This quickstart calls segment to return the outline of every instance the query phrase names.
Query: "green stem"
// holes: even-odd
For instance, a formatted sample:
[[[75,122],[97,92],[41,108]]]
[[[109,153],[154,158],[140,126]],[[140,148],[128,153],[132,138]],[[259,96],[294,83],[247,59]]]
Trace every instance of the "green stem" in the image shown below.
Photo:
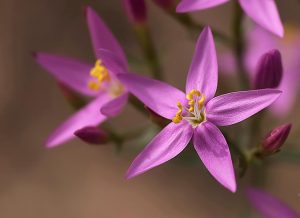
[[[276,162],[277,160],[284,161],[288,161],[298,163],[300,163],[300,151],[295,149],[284,149],[281,151],[280,152],[275,160]]]
[[[244,38],[242,26],[243,17],[244,15],[239,3],[235,0],[235,10],[233,23],[234,41],[234,49],[237,62],[238,74],[239,76],[241,89],[248,89],[249,87],[248,77],[244,66]]]
[[[141,47],[143,51],[144,55],[147,60],[150,69],[154,78],[159,80],[163,80],[163,77],[161,67],[159,61],[150,32],[146,24],[142,24],[144,25],[138,25],[134,28],[139,44]]]
[[[185,14],[171,13],[172,17],[174,17],[176,20],[187,28],[192,30],[193,31],[197,31],[197,33],[202,29],[206,26],[205,25],[197,23],[191,18],[189,14]],[[212,30],[214,35],[216,38],[221,40],[221,41],[225,42],[225,44],[230,46],[232,43],[229,37],[228,37],[224,34],[218,31],[214,30]]]
[[[135,108],[139,111],[146,116],[149,116],[148,112],[146,111],[143,103],[138,100],[135,96],[131,95],[129,97],[129,103]]]
[[[140,127],[138,130],[132,131],[122,134],[117,133],[114,129],[107,125],[103,125],[102,127],[109,136],[109,140],[114,143],[116,147],[116,151],[119,152],[120,152],[125,142],[133,139],[140,135],[143,130],[142,131]]]

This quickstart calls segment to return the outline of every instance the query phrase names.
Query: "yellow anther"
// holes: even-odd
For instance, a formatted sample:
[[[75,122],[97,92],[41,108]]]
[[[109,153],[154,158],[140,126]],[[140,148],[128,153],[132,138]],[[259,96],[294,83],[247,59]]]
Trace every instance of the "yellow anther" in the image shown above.
[[[201,97],[201,98],[198,102],[199,107],[202,107],[204,103],[205,99],[205,95],[203,93]]]
[[[95,66],[101,66],[102,64],[102,62],[99,58],[97,61],[96,59]]]
[[[110,81],[110,79],[109,74],[107,69],[103,64],[101,60],[97,60],[93,68],[91,69],[90,74],[93,78],[97,79],[97,81],[94,80],[90,81],[89,80],[88,86],[89,88],[95,91],[98,91],[101,85],[104,81]]]
[[[194,111],[194,107],[193,106],[189,108],[189,112],[193,112]]]
[[[188,100],[192,100],[193,99],[193,95],[190,93],[189,92],[186,96],[186,97]]]
[[[97,91],[101,88],[100,87],[99,83],[98,83],[94,81],[90,81],[88,82],[88,86],[91,90],[96,91]]]
[[[188,103],[189,106],[194,106],[195,101],[194,100],[190,100]]]
[[[182,110],[182,106],[180,102],[177,102],[177,107]]]
[[[190,91],[186,96],[187,99],[189,100],[193,100],[194,96],[194,95],[199,96],[201,96],[201,92],[197,90],[194,89]]]
[[[174,123],[179,123],[181,122],[183,118],[182,117],[183,107],[181,103],[179,101],[177,104],[178,109],[179,109],[176,114],[172,120]]]
[[[175,124],[176,122],[176,124],[181,122],[182,120],[182,116],[175,116],[172,120]]]
[[[101,71],[98,71],[100,70],[96,67],[95,67],[91,69],[90,74],[92,77],[99,78],[97,77],[101,76]]]

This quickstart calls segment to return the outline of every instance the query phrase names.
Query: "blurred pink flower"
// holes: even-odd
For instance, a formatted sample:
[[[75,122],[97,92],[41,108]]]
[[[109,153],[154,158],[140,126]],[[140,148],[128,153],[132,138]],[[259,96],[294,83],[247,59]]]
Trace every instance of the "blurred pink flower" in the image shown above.
[[[262,27],[271,32],[281,37],[284,35],[284,31],[282,23],[274,0],[238,0],[242,8],[249,17],[258,24]],[[188,12],[192,11],[201,10],[213,7],[229,2],[229,0],[181,0],[177,7],[177,12]]]
[[[119,73],[124,73],[128,72],[128,63],[121,47],[115,38],[101,19],[91,7],[86,7],[86,18],[96,59],[95,65],[90,64],[71,58],[39,52],[34,55],[36,61],[53,76],[60,82],[77,92],[83,95],[94,98],[93,100],[70,117],[57,128],[51,134],[46,141],[46,147],[52,147],[57,146],[74,137],[74,132],[87,126],[96,126],[105,121],[108,116],[113,116],[120,112],[127,101],[128,93],[125,87],[119,81],[115,76]]]
[[[205,28],[198,39],[193,60],[188,73],[186,85],[186,95],[178,89],[160,81],[154,80],[131,74],[118,75],[118,78],[125,84],[129,91],[143,102],[148,107],[160,116],[173,121],[164,128],[146,147],[136,158],[128,170],[127,174],[127,178],[134,177],[175,157],[183,150],[192,139],[195,149],[203,163],[212,175],[224,186],[234,193],[236,189],[236,182],[230,152],[226,141],[223,135],[217,126],[225,126],[237,123],[253,115],[268,106],[280,96],[280,91],[272,89],[257,90],[231,93],[214,97],[217,88],[218,76],[218,67],[214,42],[210,28]]]
[[[272,49],[277,49],[281,52],[282,56],[283,68],[283,77],[279,89],[283,91],[282,97],[276,101],[272,107],[273,111],[278,115],[284,115],[288,113],[293,106],[295,100],[299,85],[300,79],[299,74],[300,76],[300,33],[292,29],[287,28],[286,34],[284,38],[282,39],[271,34],[266,31],[258,26],[256,26],[247,34],[246,45],[245,64],[250,74],[251,79],[254,78],[255,71],[256,65],[260,56]]]
[[[246,38],[245,43],[246,45],[244,59],[244,63],[249,74],[250,81],[253,85],[256,75],[257,65],[261,56],[273,49],[278,49],[280,52],[282,57],[283,71],[282,79],[278,89],[283,90],[282,96],[270,108],[273,113],[278,116],[284,116],[290,112],[295,102],[298,90],[300,79],[300,32],[292,28],[286,28],[286,36],[282,39],[271,34],[258,26],[254,26],[245,34]],[[219,56],[219,61],[221,72],[228,74],[232,74],[237,72],[235,58],[233,54],[227,51]]]
[[[252,205],[258,212],[263,218],[300,218],[299,214],[297,214],[297,212],[281,201],[267,193],[258,189],[252,188],[248,188],[247,192],[247,196],[249,200]]]

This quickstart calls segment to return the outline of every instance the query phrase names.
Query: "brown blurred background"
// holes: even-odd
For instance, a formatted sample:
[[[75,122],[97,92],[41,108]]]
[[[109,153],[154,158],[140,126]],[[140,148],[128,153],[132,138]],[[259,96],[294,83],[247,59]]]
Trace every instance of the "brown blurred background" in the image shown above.
[[[133,34],[123,12],[120,0],[96,0],[92,1],[76,0],[0,0],[0,76],[0,141],[0,217],[7,218],[103,218],[175,217],[195,218],[206,217],[245,217],[247,203],[241,190],[250,180],[249,175],[239,182],[239,191],[233,195],[218,184],[202,166],[201,160],[196,164],[178,164],[172,161],[130,181],[125,181],[123,177],[131,161],[138,151],[117,154],[111,145],[97,147],[89,146],[76,140],[54,149],[48,150],[43,147],[43,142],[47,136],[57,125],[71,114],[72,110],[61,94],[54,80],[34,62],[30,54],[34,51],[45,51],[94,61],[88,33],[83,15],[83,6],[88,3],[95,8],[110,27],[120,41],[129,56],[140,56]],[[169,82],[183,88],[187,68],[191,60],[194,43],[180,25],[148,1],[150,26]],[[275,164],[268,168],[265,189],[279,197],[300,212],[300,162]],[[209,24],[229,34],[231,3],[217,8],[193,14],[197,20]],[[300,19],[300,4],[295,0],[278,1],[282,19],[297,24]],[[129,114],[136,123],[144,120],[132,108],[127,107],[124,114]],[[113,122],[121,128],[133,122],[122,115]],[[300,121],[298,117],[288,117],[291,119]]]

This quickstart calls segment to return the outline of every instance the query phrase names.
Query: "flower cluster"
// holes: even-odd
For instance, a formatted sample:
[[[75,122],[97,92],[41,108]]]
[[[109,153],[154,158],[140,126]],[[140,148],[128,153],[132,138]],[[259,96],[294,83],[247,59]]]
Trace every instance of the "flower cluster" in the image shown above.
[[[202,30],[195,45],[194,55],[187,73],[185,90],[182,91],[163,81],[163,76],[147,22],[147,4],[142,0],[124,0],[123,5],[140,45],[153,78],[136,74],[129,71],[129,64],[121,46],[103,21],[91,7],[85,7],[86,20],[90,35],[95,57],[93,64],[71,58],[40,52],[34,53],[34,59],[72,94],[76,93],[87,102],[50,134],[46,142],[47,147],[54,147],[62,144],[76,136],[85,142],[91,144],[103,144],[109,142],[123,144],[129,138],[101,128],[104,122],[121,113],[126,104],[131,104],[149,116],[144,106],[158,119],[161,130],[134,159],[126,174],[127,179],[137,176],[172,159],[178,155],[188,146],[193,146],[200,159],[210,173],[219,183],[232,192],[237,191],[236,174],[242,175],[254,160],[263,162],[267,157],[278,152],[287,139],[291,128],[291,123],[268,129],[273,129],[263,138],[262,120],[273,119],[272,115],[265,116],[267,111],[258,113],[273,104],[272,108],[280,114],[286,114],[295,100],[299,66],[299,49],[291,48],[300,45],[300,37],[288,35],[290,42],[283,42],[279,37],[284,37],[284,29],[274,0],[239,0],[234,2],[236,8],[234,24],[237,31],[233,40],[205,25],[198,24],[187,14],[182,13],[206,9],[228,2],[230,0],[181,0],[176,7],[175,0],[153,0],[159,6],[188,28]],[[221,72],[237,72],[242,90],[216,96],[218,82],[221,87],[225,81],[219,79],[219,64]],[[265,206],[258,205],[256,199],[263,199],[273,205],[278,204],[262,192],[252,189],[247,193],[256,208],[265,214]],[[238,135],[219,127],[236,124],[257,114],[247,130],[237,127]],[[258,26],[253,27],[245,34],[241,34],[243,13],[247,14]],[[230,47],[228,52],[217,55],[213,36]],[[233,154],[238,161],[233,161]]]

